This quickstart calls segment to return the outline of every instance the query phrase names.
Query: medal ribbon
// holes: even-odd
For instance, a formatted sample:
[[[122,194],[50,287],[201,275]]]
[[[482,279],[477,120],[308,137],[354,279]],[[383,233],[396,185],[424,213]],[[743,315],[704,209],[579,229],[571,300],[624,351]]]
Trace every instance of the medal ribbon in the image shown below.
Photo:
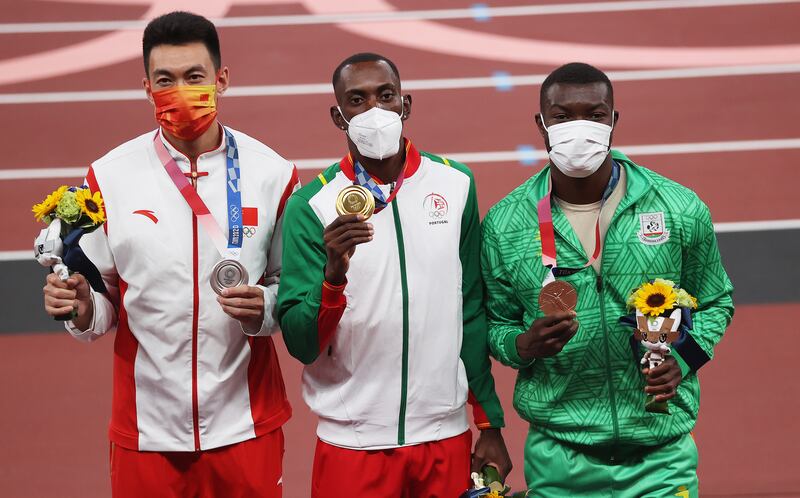
[[[155,133],[154,142],[157,155],[169,176],[214,244],[221,256],[226,257],[238,258],[242,245],[240,171],[237,145],[235,139],[228,129],[223,127],[226,143],[226,181],[229,237],[227,241],[222,229],[213,216],[207,206],[181,170],[167,148],[159,137],[159,132]]]
[[[378,213],[394,200],[403,183],[408,160],[408,150],[410,146],[410,140],[406,145],[406,161],[398,177],[388,198],[384,194],[378,185],[361,164],[357,161],[353,161],[353,167],[355,179],[354,184],[362,186],[368,189],[372,194],[375,199],[376,204],[374,213]]]
[[[552,187],[552,182],[545,196],[540,199],[537,206],[537,213],[541,238],[542,256],[542,264],[552,270],[552,277],[566,276],[573,274],[593,264],[602,253],[602,241],[600,235],[600,216],[604,205],[618,183],[620,174],[620,165],[614,160],[612,166],[611,178],[603,194],[595,228],[595,248],[593,253],[586,264],[579,268],[558,268],[557,263],[557,257],[551,207]]]

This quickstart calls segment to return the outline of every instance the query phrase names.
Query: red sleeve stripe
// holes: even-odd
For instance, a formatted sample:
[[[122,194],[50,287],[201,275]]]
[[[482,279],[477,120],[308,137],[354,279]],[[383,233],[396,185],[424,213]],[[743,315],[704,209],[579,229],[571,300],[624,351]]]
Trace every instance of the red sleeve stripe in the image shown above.
[[[346,307],[347,300],[344,294],[344,285],[340,286],[333,286],[324,282],[322,286],[321,303],[319,308],[317,326],[319,351],[321,352],[327,347],[331,340]]]
[[[276,220],[281,217],[288,199],[295,190],[299,183],[299,179],[296,166],[293,166],[293,169],[291,177],[285,188],[280,200],[277,212]]]
[[[478,429],[483,429],[492,427],[485,412],[481,406],[478,402],[471,390],[469,390],[468,395],[468,402],[473,408],[473,416],[475,424]]]

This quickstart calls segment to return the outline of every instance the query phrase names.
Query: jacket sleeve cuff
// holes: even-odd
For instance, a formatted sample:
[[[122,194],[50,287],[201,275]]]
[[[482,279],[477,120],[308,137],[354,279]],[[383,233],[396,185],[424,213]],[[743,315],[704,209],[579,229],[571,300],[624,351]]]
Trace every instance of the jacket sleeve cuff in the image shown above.
[[[340,285],[333,285],[326,281],[323,281],[321,295],[321,307],[334,308],[346,305],[346,299],[344,295],[344,290],[348,282]]]
[[[690,367],[677,351],[677,350],[673,349],[671,353],[676,360],[679,366],[681,371],[682,379],[686,378],[686,377],[691,371]]]
[[[518,336],[523,334],[523,331],[513,331],[515,332],[510,332],[505,336],[503,346],[505,352],[513,367],[520,369],[530,367],[535,361],[535,359],[526,360],[521,358],[519,355],[516,344],[516,340]]]
[[[259,328],[247,326],[241,322],[239,322],[242,332],[248,336],[268,336],[273,334],[278,331],[278,324],[274,314],[275,307],[277,299],[277,283],[269,286],[255,285],[262,290],[264,299],[264,316]]]

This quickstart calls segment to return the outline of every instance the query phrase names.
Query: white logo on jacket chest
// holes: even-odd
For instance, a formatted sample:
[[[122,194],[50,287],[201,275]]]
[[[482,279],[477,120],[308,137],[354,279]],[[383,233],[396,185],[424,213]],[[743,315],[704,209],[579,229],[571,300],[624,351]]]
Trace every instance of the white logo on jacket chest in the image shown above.
[[[637,235],[639,239],[643,244],[650,245],[659,245],[664,243],[669,240],[670,232],[665,223],[663,211],[662,212],[646,213],[640,214],[640,229]]]
[[[430,193],[424,198],[423,205],[423,209],[427,216],[428,225],[448,224],[447,216],[449,208],[447,201],[442,195],[435,193]]]

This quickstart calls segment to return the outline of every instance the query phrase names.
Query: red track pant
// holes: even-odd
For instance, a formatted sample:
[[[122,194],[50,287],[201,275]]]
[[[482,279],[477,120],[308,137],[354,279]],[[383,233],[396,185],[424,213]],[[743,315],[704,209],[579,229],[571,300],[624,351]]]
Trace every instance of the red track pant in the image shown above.
[[[284,449],[284,439],[282,429],[277,429],[269,434],[228,446],[197,452],[154,452],[130,450],[112,443],[110,459],[112,495],[116,498],[282,498],[282,460]]]
[[[472,434],[468,431],[461,435],[440,441],[399,448],[383,450],[354,450],[337,447],[318,440],[315,454],[312,483],[312,498],[340,498],[346,496],[363,496],[373,498],[456,498],[469,487]]]

